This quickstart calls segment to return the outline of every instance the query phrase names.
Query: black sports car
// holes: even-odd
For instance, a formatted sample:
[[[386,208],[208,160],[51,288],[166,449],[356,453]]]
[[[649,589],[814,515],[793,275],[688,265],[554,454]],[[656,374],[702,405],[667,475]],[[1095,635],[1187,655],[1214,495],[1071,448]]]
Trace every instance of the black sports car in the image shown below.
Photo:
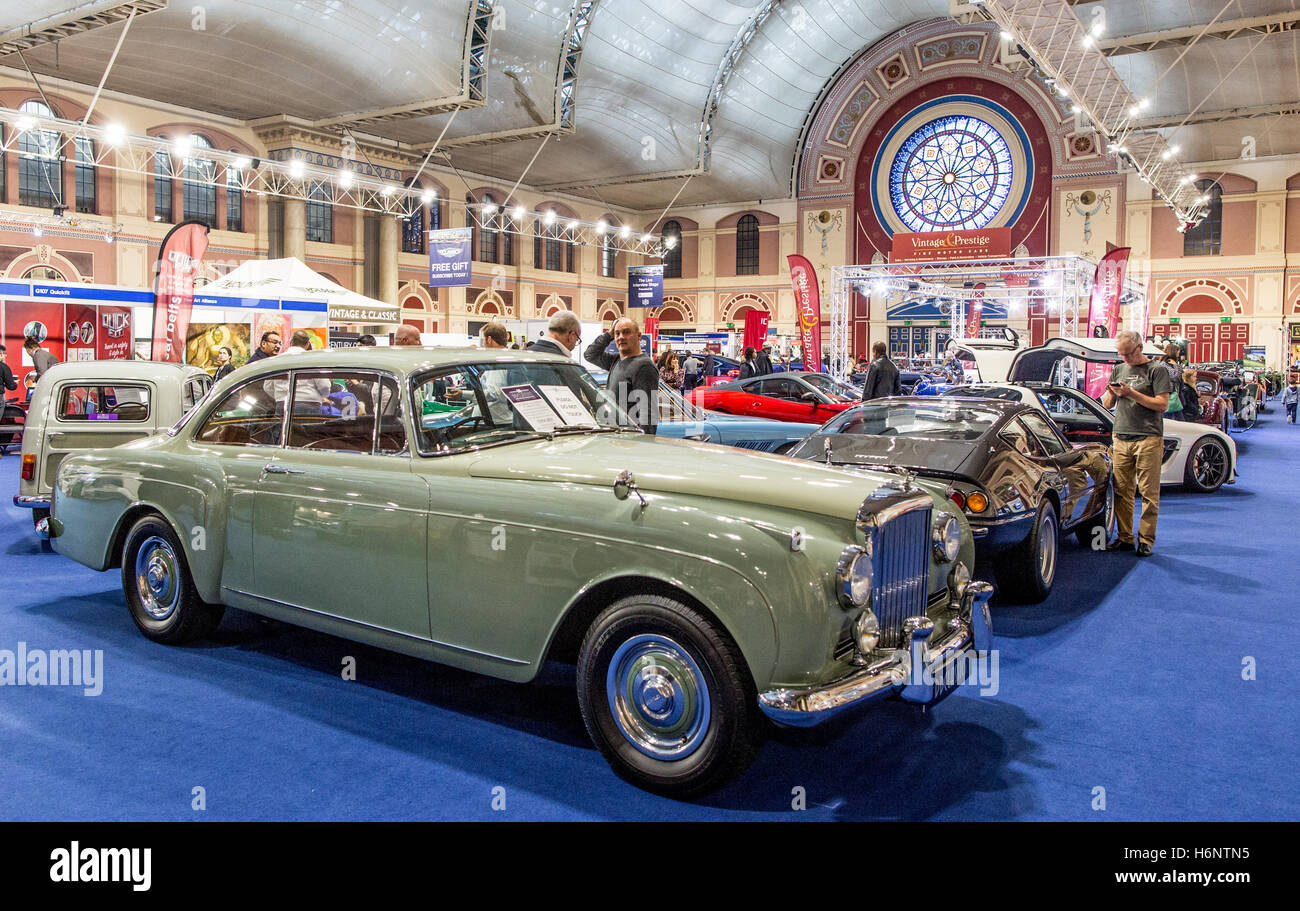
[[[1012,599],[1030,603],[1041,601],[1050,593],[1056,570],[1059,535],[1072,531],[1083,546],[1104,547],[1113,532],[1114,516],[1110,458],[1106,446],[1094,443],[1071,445],[1041,412],[1020,402],[922,397],[893,397],[866,402],[832,419],[792,449],[788,455],[840,466],[902,470],[948,483],[949,496],[968,516],[979,555],[992,558],[1000,591]]]

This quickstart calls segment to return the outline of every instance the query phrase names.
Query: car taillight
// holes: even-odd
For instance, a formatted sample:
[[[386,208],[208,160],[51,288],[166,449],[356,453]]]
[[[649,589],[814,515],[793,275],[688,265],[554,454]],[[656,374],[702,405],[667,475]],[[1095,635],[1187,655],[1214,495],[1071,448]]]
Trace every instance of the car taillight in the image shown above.
[[[966,498],[962,492],[957,490],[954,490],[949,493],[949,499],[960,509],[965,509],[966,503]]]
[[[35,476],[36,462],[36,454],[26,454],[22,456],[21,469],[21,479],[27,481],[34,480]]]
[[[971,513],[980,513],[986,510],[988,506],[988,499],[983,493],[975,492],[970,495],[967,499],[967,507]]]

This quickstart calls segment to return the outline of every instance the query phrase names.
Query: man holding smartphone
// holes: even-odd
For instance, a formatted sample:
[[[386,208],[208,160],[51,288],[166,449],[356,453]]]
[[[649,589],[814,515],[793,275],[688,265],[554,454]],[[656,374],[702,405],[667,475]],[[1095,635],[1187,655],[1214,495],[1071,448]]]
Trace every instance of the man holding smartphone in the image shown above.
[[[1116,349],[1123,362],[1114,367],[1101,403],[1108,409],[1114,407],[1116,417],[1113,431],[1112,460],[1115,508],[1117,513],[1118,539],[1106,550],[1134,550],[1133,530],[1135,489],[1143,498],[1136,547],[1137,556],[1151,556],[1156,531],[1160,491],[1160,474],[1163,452],[1163,415],[1169,401],[1171,390],[1169,373],[1162,364],[1149,360],[1142,352],[1142,338],[1137,332],[1125,331],[1116,336]]]

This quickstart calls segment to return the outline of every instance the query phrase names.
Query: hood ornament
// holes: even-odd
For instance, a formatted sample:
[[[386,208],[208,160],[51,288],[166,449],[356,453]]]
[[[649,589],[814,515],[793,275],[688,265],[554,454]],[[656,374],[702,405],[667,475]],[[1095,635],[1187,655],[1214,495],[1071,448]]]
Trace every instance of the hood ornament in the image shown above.
[[[631,471],[625,469],[620,471],[613,485],[614,496],[620,501],[629,499],[630,494],[635,493],[639,500],[643,511],[649,504],[638,488],[635,478]]]

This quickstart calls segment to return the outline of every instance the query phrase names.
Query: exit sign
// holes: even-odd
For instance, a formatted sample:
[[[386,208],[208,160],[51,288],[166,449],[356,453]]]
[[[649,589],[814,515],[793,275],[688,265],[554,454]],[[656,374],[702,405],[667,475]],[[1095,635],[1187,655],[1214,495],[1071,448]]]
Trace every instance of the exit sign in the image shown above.
[[[1233,319],[1229,316],[1222,316],[1219,321],[1222,323],[1230,323]]]
[[[1174,317],[1169,320],[1170,324],[1176,325],[1180,323],[1180,318]]]
[[[905,320],[904,323],[905,326],[910,326],[913,324],[911,320]]]
[[[730,322],[726,323],[726,328],[730,330],[730,329],[734,329],[734,324],[733,322]]]

